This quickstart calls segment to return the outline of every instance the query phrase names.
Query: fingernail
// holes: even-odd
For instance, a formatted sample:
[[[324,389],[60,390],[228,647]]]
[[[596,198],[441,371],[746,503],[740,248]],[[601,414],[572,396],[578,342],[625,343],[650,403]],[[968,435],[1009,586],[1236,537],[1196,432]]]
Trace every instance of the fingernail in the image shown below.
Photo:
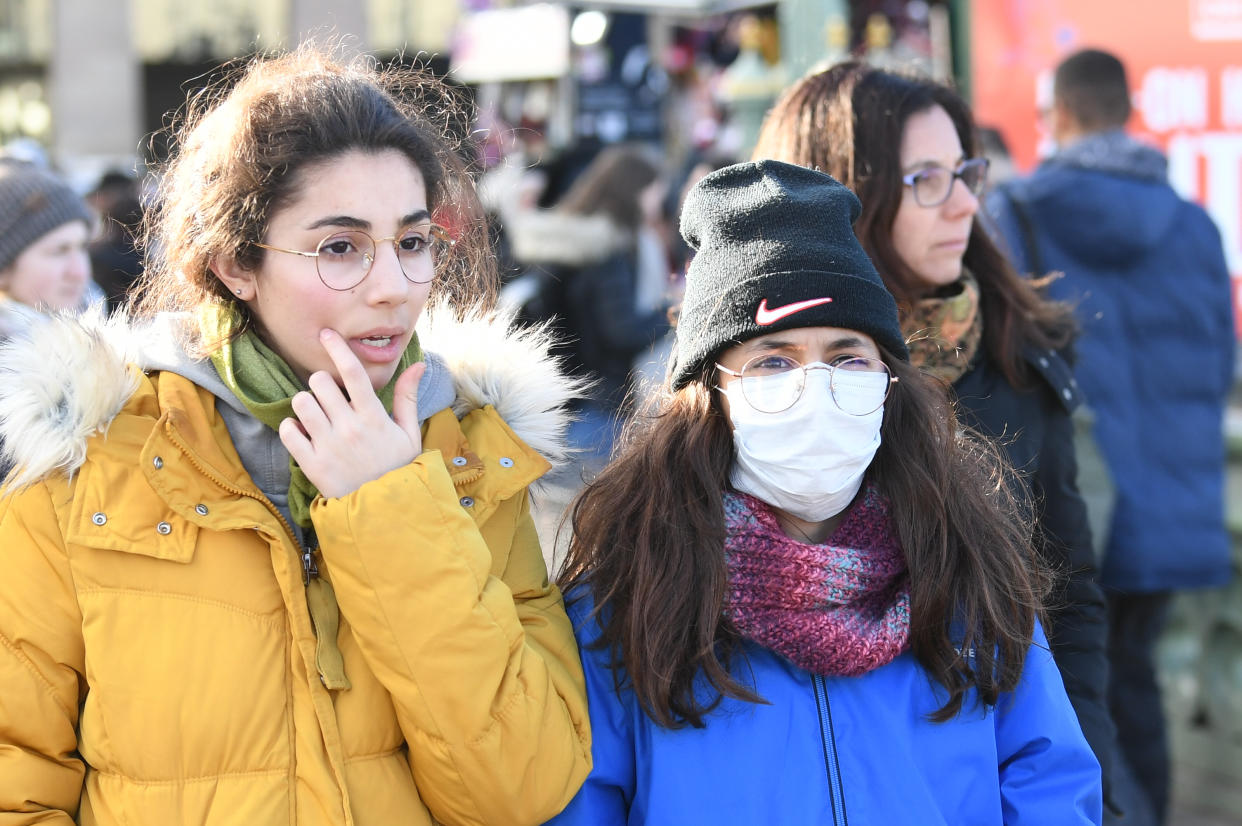
[[[327,328],[325,328],[320,331],[319,336],[321,340],[326,340],[330,337],[331,331]]]

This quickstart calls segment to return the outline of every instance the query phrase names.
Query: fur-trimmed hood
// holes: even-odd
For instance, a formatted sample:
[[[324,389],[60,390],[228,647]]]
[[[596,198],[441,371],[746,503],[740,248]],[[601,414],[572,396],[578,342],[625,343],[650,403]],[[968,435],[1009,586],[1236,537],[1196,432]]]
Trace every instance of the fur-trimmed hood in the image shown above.
[[[0,345],[0,439],[3,464],[13,467],[10,485],[16,490],[57,473],[73,474],[85,459],[88,439],[107,428],[139,386],[142,372],[161,362],[149,352],[147,337],[150,329],[118,316],[107,318],[94,311],[79,316],[57,315]],[[473,310],[460,319],[445,305],[426,309],[417,327],[424,349],[444,363],[451,375],[455,392],[453,407],[458,417],[491,404],[516,435],[555,466],[566,461],[570,451],[563,435],[570,419],[565,404],[583,391],[582,381],[565,376],[549,350],[550,338],[542,328],[516,329],[509,312]]]
[[[0,295],[0,343],[23,332],[36,321],[42,317],[40,313],[12,299]]]

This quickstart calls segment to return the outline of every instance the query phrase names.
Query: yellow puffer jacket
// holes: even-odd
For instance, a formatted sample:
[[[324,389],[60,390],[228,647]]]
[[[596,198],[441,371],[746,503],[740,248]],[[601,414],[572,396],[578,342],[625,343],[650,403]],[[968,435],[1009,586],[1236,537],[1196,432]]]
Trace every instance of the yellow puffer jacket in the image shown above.
[[[48,398],[41,418],[15,405],[35,403],[5,391],[0,411],[26,428],[5,427],[25,445],[13,450],[41,478],[0,499],[0,824],[317,824],[538,823],[560,810],[590,770],[590,746],[583,675],[560,593],[550,584],[528,507],[527,487],[550,466],[489,406],[464,401],[433,416],[425,423],[423,455],[341,499],[315,501],[311,514],[321,546],[319,570],[335,589],[341,617],[338,639],[351,689],[331,692],[321,685],[298,545],[283,517],[250,481],[209,392],[177,374],[126,372],[124,354],[99,346],[99,333],[59,322],[34,349],[5,355],[5,367],[42,352],[41,372],[59,358],[79,373],[83,363],[54,350],[75,337],[92,348],[92,376],[111,371],[112,381],[102,390]],[[60,436],[73,427],[84,440],[42,444],[34,420]]]

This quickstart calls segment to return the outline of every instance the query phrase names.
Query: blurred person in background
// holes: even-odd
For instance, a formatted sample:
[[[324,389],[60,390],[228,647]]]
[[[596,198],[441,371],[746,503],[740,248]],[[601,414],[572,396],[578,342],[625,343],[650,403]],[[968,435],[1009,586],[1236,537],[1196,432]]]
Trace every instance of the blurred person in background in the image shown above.
[[[1075,306],[1081,329],[1075,373],[1096,415],[1094,433],[1116,489],[1116,502],[1105,541],[1100,577],[1108,600],[1110,623],[1111,704],[1124,754],[1159,823],[1165,818],[1169,801],[1170,769],[1162,703],[1153,660],[1154,647],[1164,627],[1173,591],[1224,584],[1231,578],[1230,544],[1225,525],[1223,416],[1232,383],[1236,344],[1230,279],[1218,230],[1202,207],[1180,198],[1167,181],[1167,159],[1157,150],[1130,137],[1123,131],[1131,113],[1130,89],[1122,62],[1107,52],[1088,49],[1069,56],[1056,68],[1047,123],[1058,150],[1029,177],[1000,186],[987,203],[1020,271],[1038,274],[1055,271],[1065,275],[1051,282],[1049,293]]]
[[[661,224],[667,187],[657,157],[646,147],[622,144],[604,149],[578,178],[554,209],[521,212],[510,218],[506,227],[513,257],[526,266],[541,271],[547,292],[543,300],[545,316],[558,318],[557,329],[565,341],[563,352],[570,368],[596,381],[591,396],[580,404],[569,438],[581,450],[587,473],[597,471],[610,453],[620,420],[628,409],[633,361],[669,329],[668,315],[670,267]]]
[[[978,129],[980,154],[988,160],[987,180],[986,184],[987,188],[993,188],[1015,177],[1017,170],[1007,144],[1002,133],[997,128],[980,126]]]
[[[87,204],[62,180],[53,173],[31,163],[10,158],[0,158],[0,344],[25,331],[49,312],[81,310],[86,304],[90,282],[90,264],[86,249],[94,218]],[[0,435],[0,480],[10,470]]]
[[[528,487],[565,451],[563,403],[572,390],[536,334],[515,334],[489,311],[496,278],[484,222],[456,141],[429,112],[457,111],[457,95],[433,76],[307,45],[294,53],[256,58],[206,90],[196,90],[177,131],[154,205],[136,327],[119,318],[55,318],[1,352],[0,424],[13,465],[0,506],[0,822],[113,824],[539,824],[565,806],[590,768],[584,675],[559,591],[550,583],[529,509]]]
[[[91,275],[90,262],[87,250],[94,219],[88,204],[54,173],[22,161],[0,158],[0,341],[24,329],[42,313],[82,309],[87,299]]]
[[[122,172],[110,171],[103,175],[95,187],[87,196],[87,200],[100,216],[100,231],[88,246],[94,280],[105,293],[108,311],[115,311],[125,303],[130,289],[142,273],[142,257],[135,244],[143,216],[138,179]]]
[[[1107,704],[1106,611],[1096,572],[1086,508],[1076,488],[1076,463],[1071,413],[1081,400],[1066,357],[1074,327],[1069,308],[1043,300],[998,251],[976,217],[988,167],[979,152],[971,111],[957,93],[924,77],[892,73],[852,60],[806,76],[786,91],[767,115],[753,157],[774,158],[822,170],[855,190],[864,205],[855,229],[898,304],[913,363],[952,387],[961,421],[998,442],[1021,479],[1015,480],[1033,520],[1035,546],[1060,579],[1048,602],[1048,636],[1067,691],[1086,736],[1104,769],[1106,801],[1116,739]]]

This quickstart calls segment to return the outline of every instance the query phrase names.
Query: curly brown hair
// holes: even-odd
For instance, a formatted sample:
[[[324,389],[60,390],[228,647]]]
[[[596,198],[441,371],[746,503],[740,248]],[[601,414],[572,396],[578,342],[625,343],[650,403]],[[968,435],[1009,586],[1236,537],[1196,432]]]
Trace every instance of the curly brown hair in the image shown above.
[[[466,105],[461,93],[423,69],[391,64],[384,66],[367,57],[342,58],[333,47],[308,42],[289,54],[255,56],[226,71],[219,80],[192,94],[171,127],[171,150],[143,230],[146,269],[132,308],[139,318],[166,311],[191,311],[209,304],[234,305],[247,321],[250,315],[213,273],[213,262],[222,256],[251,271],[261,266],[265,252],[257,247],[273,214],[298,196],[303,169],[357,149],[368,153],[394,149],[404,154],[422,173],[433,219],[449,229],[456,243],[438,259],[431,301],[441,298],[457,310],[495,302],[496,270],[483,216],[460,141],[450,136]]]

